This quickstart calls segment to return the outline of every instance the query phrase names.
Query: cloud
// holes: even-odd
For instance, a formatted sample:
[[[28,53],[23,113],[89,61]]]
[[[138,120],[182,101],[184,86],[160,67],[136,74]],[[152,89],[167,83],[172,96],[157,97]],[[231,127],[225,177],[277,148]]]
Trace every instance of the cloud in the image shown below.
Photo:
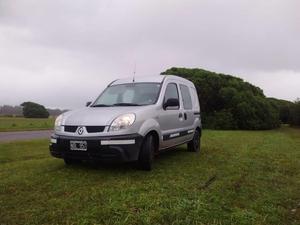
[[[263,88],[265,95],[269,97],[275,97],[281,99],[285,99],[296,100],[300,95],[299,91],[300,83],[300,72],[296,72],[291,70],[282,70],[278,71],[257,71],[254,73],[249,73],[247,80],[252,83],[262,88]],[[297,96],[293,98],[290,96]]]
[[[65,108],[74,108],[82,106],[84,102],[93,98],[112,80],[121,77],[131,76],[136,62],[138,75],[157,75],[171,66],[200,67],[223,73],[228,73],[240,76],[262,87],[266,93],[281,98],[293,100],[300,95],[294,85],[299,83],[300,64],[298,60],[300,53],[300,17],[297,11],[300,5],[299,1],[272,0],[265,2],[254,0],[233,0],[223,1],[219,0],[155,1],[132,0],[74,1],[30,1],[2,0],[0,4],[0,74],[1,78],[0,89],[0,104],[18,104],[26,100],[33,100],[49,106],[57,106]],[[285,88],[278,88],[279,79]],[[290,74],[289,79],[281,78]]]

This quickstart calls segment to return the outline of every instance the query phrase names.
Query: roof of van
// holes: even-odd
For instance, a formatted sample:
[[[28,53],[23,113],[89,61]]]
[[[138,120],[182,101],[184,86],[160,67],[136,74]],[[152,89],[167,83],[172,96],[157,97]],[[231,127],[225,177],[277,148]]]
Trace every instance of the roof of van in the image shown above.
[[[180,80],[184,82],[191,83],[193,82],[191,82],[186,79],[182,78],[178,76],[170,75],[154,75],[150,76],[136,76],[134,82],[138,83],[143,82],[155,82],[160,83],[165,79],[171,79]],[[112,82],[110,85],[115,85],[119,84],[132,83],[133,81],[133,77],[129,77],[131,78],[126,78],[118,79]]]

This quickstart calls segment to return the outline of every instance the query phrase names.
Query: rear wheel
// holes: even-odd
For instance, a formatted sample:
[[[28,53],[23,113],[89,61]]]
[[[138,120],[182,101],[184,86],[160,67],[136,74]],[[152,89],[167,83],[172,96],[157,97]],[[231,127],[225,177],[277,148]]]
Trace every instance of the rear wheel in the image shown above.
[[[140,150],[138,162],[139,163],[139,167],[140,169],[149,171],[152,169],[152,165],[154,158],[156,147],[155,139],[153,135],[150,134],[145,137],[144,141]]]
[[[64,161],[66,165],[71,165],[80,163],[81,161],[77,159],[65,158],[64,157]]]
[[[200,152],[201,144],[200,136],[200,132],[197,130],[195,130],[193,139],[189,142],[187,146],[188,146],[188,151],[193,152]]]

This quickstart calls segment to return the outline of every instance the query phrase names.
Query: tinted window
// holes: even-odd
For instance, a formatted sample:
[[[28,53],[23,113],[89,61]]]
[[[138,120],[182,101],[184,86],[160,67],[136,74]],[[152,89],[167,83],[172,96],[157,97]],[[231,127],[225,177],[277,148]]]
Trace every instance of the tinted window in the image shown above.
[[[178,90],[177,89],[177,85],[174,83],[169,83],[167,86],[165,94],[164,101],[165,102],[169,99],[177,99],[179,100]]]
[[[184,85],[180,85],[180,89],[182,97],[184,109],[192,109],[192,101],[189,89],[188,87]]]

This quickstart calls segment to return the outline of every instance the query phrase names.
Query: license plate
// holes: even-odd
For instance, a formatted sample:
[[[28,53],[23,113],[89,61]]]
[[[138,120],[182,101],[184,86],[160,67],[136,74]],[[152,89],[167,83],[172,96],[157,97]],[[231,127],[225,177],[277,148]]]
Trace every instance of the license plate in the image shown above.
[[[85,141],[70,141],[70,150],[81,151],[87,151],[87,142]]]

